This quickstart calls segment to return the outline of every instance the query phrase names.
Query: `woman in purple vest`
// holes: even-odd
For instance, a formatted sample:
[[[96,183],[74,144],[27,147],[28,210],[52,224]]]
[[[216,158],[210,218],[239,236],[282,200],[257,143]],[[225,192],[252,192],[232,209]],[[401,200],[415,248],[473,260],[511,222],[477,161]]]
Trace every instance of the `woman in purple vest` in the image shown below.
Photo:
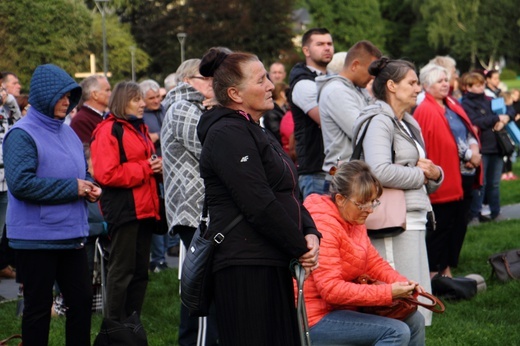
[[[9,245],[17,251],[17,280],[24,284],[24,307],[22,323],[23,345],[48,345],[48,340],[54,281],[59,285],[67,308],[66,345],[90,345],[91,308],[92,296],[85,244],[88,235],[87,202],[95,202],[101,196],[101,189],[93,183],[92,177],[88,174],[81,141],[70,127],[64,124],[65,117],[77,104],[81,95],[81,88],[67,73],[57,66],[48,64],[37,67],[31,79],[29,102],[31,106],[26,116],[15,124],[5,137],[3,145],[3,153],[6,177],[9,190],[6,222]]]

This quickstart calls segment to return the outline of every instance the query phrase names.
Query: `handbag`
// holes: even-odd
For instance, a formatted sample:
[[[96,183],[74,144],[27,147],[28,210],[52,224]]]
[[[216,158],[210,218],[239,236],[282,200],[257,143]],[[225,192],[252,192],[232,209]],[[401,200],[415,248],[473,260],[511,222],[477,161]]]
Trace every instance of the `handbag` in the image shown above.
[[[514,151],[515,147],[511,138],[508,133],[506,129],[503,128],[502,130],[498,131],[494,131],[495,136],[500,150],[500,154],[504,156],[510,156]]]
[[[365,223],[369,237],[374,238],[380,238],[396,236],[405,231],[406,227],[406,204],[404,191],[399,189],[383,188],[383,192],[379,199],[381,204],[378,208],[374,209],[372,213],[368,216]],[[372,117],[367,122],[362,133],[357,142],[350,160],[356,160],[360,159],[361,155],[363,141]]]
[[[491,255],[488,260],[492,268],[492,276],[495,275],[499,281],[505,282],[513,279],[520,280],[520,249],[515,249],[504,252]]]
[[[408,316],[417,311],[418,306],[421,306],[436,313],[442,313],[446,310],[444,304],[435,296],[425,292],[421,293],[417,295],[427,298],[432,303],[425,303],[420,301],[414,297],[404,297],[394,298],[391,304],[386,306],[364,306],[359,308],[360,312],[372,314],[380,316],[402,320],[405,320]],[[363,274],[354,280],[355,283],[359,284],[378,285],[387,283],[371,278],[368,274]]]
[[[465,277],[450,277],[437,274],[431,279],[431,285],[433,294],[440,296],[446,299],[459,300],[468,300],[474,297],[477,293],[477,281],[473,279]]]
[[[7,338],[2,340],[0,340],[0,345],[9,345],[11,341],[18,339],[20,340],[20,343],[17,345],[21,346],[22,344],[22,335],[20,334],[14,334]]]
[[[207,203],[205,199],[204,203],[201,221],[197,229],[187,250],[185,258],[182,266],[181,281],[181,302],[189,311],[189,316],[207,316],[208,314],[212,299],[212,267],[213,253],[216,245],[220,244],[225,238],[228,232],[232,229],[243,219],[243,215],[241,214],[234,218],[230,224],[223,230],[210,239],[207,239],[208,235],[206,222],[207,218]]]
[[[372,213],[368,216],[365,223],[368,233],[371,238],[379,238],[395,236],[405,231],[406,227],[406,206],[404,192],[403,190],[397,189],[383,188],[383,192],[379,199],[381,204],[378,208],[374,209]]]
[[[135,311],[126,320],[121,322],[104,318],[101,325],[100,331],[96,337],[93,346],[148,346],[147,336],[139,317]]]

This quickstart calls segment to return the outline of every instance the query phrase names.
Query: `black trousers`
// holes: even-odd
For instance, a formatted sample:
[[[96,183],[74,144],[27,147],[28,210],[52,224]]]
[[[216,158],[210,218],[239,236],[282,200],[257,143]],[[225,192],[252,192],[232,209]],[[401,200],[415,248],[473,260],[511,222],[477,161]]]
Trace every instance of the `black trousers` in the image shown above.
[[[432,204],[433,209],[437,223],[436,231],[428,231],[426,237],[426,241],[430,271],[433,272],[442,271],[448,267],[457,267],[460,253],[463,244],[467,229],[467,223],[472,197],[472,186],[475,176],[462,176],[464,195],[463,200],[436,204]]]
[[[156,225],[154,219],[148,219],[126,223],[111,230],[111,242],[109,254],[106,293],[106,310],[107,318],[118,321],[124,320],[135,311],[140,315],[144,301],[148,280],[148,271],[152,231]]]
[[[24,306],[22,324],[23,345],[28,346],[40,346],[48,344],[49,329],[51,316],[51,309],[53,301],[53,284],[57,282],[63,295],[65,304],[67,308],[66,319],[66,346],[90,346],[91,313],[92,303],[92,286],[88,270],[86,251],[82,248],[71,250],[17,250],[18,267],[17,273],[24,285]]]
[[[209,346],[218,345],[218,335],[215,309],[213,304],[207,317],[190,317],[188,309],[183,305],[181,303],[180,322],[178,334],[178,341],[180,346],[189,346],[202,345]],[[182,241],[186,247],[189,247],[195,231],[195,228],[186,226],[176,226],[175,231],[179,234]]]

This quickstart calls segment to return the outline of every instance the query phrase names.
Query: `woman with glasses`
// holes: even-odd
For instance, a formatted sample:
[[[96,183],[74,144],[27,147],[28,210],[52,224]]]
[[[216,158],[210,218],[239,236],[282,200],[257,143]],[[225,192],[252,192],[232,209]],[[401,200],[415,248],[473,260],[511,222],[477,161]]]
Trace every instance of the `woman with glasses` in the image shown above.
[[[425,241],[428,215],[432,209],[428,194],[436,191],[442,183],[443,177],[442,169],[427,158],[421,129],[417,122],[409,113],[416,104],[417,95],[421,91],[414,64],[403,60],[393,60],[383,57],[369,65],[369,73],[375,77],[372,89],[376,102],[363,110],[354,125],[354,143],[367,126],[366,134],[362,143],[362,156],[384,187],[404,190],[406,209],[406,231],[396,236],[377,239],[372,239],[372,243],[381,255],[398,271],[407,277],[423,284],[427,291],[431,292],[429,265]],[[419,308],[426,318],[426,325],[431,325],[431,312],[423,308]]]
[[[409,345],[425,345],[424,317],[416,311],[404,321],[358,312],[360,306],[380,306],[389,305],[394,298],[407,296],[424,289],[416,282],[408,279],[395,270],[380,256],[368,237],[365,223],[366,219],[380,203],[378,199],[382,193],[382,186],[365,162],[353,161],[341,164],[333,176],[330,187],[331,196],[312,194],[306,199],[304,204],[313,218],[318,230],[322,235],[320,250],[320,267],[312,272],[304,287],[305,300],[313,345],[345,345],[350,344],[377,345],[382,344]],[[355,282],[356,278],[364,274],[388,284],[384,285],[362,285]]]

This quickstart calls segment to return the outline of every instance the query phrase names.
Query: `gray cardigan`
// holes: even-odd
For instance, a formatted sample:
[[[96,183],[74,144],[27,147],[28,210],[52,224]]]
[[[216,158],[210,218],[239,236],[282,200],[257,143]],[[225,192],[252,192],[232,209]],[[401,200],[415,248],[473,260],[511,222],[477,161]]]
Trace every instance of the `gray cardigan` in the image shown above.
[[[358,134],[364,129],[365,123],[369,118],[373,117],[364,139],[362,157],[371,168],[384,187],[401,189],[405,190],[405,197],[408,212],[412,211],[431,210],[431,205],[428,195],[424,191],[424,175],[422,170],[416,166],[419,156],[419,152],[414,141],[399,123],[390,106],[385,102],[378,100],[375,104],[365,107],[354,124],[354,142],[357,143]],[[419,125],[411,115],[406,113],[403,119],[421,146],[424,148],[424,143]],[[426,184],[427,193],[432,193],[441,185],[444,175],[440,166],[441,178],[438,182],[431,180]],[[392,163],[392,147],[395,157]]]

